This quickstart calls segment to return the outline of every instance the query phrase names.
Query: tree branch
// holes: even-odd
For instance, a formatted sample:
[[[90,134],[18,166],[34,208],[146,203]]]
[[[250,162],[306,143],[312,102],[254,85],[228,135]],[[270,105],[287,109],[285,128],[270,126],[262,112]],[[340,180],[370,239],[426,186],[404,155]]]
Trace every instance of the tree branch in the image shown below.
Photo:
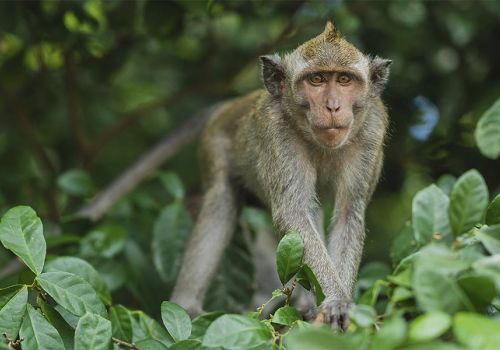
[[[186,145],[194,141],[210,117],[225,102],[221,102],[204,110],[187,120],[184,124],[173,130],[162,140],[149,151],[140,158],[105,189],[95,196],[92,201],[80,209],[76,214],[78,217],[87,218],[93,221],[97,221],[120,199],[136,187],[136,185],[149,175],[162,163],[173,156]]]

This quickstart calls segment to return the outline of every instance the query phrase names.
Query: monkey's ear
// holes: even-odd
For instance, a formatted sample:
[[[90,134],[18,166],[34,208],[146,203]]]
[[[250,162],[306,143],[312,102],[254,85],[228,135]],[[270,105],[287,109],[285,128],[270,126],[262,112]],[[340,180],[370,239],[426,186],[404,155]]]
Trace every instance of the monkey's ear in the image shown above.
[[[282,93],[282,87],[285,80],[285,74],[281,58],[278,54],[261,56],[260,55],[262,73],[263,81],[266,88],[273,97],[281,97]]]
[[[388,80],[389,74],[389,67],[392,63],[392,60],[388,59],[381,58],[376,56],[370,61],[370,77],[374,94],[379,95],[381,94]]]

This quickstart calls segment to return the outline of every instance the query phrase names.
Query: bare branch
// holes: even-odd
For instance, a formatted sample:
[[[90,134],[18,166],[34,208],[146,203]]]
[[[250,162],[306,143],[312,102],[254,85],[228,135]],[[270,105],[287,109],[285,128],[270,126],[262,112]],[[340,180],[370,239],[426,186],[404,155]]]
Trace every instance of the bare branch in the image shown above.
[[[149,151],[140,158],[121,175],[105,189],[98,194],[92,201],[79,210],[76,214],[79,217],[87,218],[93,221],[99,220],[115,203],[132,190],[145,178],[149,175],[161,164],[173,156],[186,145],[194,141],[199,132],[200,132],[210,117],[224,102],[222,102],[204,110],[187,120],[184,124],[173,130],[162,140]]]

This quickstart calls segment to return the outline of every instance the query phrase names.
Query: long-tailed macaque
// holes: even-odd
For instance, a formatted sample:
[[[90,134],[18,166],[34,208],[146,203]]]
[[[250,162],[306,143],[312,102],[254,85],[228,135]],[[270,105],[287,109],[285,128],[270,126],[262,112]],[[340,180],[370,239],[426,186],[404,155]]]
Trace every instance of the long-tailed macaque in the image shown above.
[[[283,233],[293,230],[300,233],[305,245],[304,262],[310,266],[318,278],[326,297],[318,309],[316,319],[342,329],[346,327],[365,234],[364,224],[365,210],[379,177],[383,158],[383,144],[388,122],[388,116],[380,95],[388,79],[390,60],[365,55],[343,38],[332,23],[328,22],[324,32],[282,57],[277,54],[260,57],[265,88],[225,103],[214,114],[205,129],[201,141],[201,153],[205,170],[206,191],[200,213],[186,251],[178,280],[171,299],[184,307],[192,314],[200,313],[205,292],[235,228],[239,207],[241,189],[252,192],[270,209],[275,227]],[[320,200],[335,197],[334,215],[328,242],[325,244],[320,212]]]

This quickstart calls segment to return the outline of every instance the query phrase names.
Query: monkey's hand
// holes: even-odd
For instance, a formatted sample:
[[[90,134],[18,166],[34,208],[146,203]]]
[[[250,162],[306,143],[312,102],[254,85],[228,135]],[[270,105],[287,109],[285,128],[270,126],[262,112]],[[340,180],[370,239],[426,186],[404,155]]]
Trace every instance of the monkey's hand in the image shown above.
[[[320,305],[314,321],[312,322],[315,324],[329,324],[332,328],[337,329],[342,331],[346,331],[349,324],[349,311],[354,305],[353,301],[346,299],[325,299],[321,305]]]

